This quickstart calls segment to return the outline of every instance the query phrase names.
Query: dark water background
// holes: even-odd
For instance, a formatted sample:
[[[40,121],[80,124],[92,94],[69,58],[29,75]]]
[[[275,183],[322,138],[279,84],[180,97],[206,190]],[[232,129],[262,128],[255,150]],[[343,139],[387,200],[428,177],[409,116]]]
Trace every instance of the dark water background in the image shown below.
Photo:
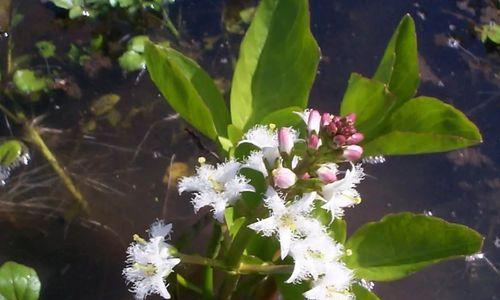
[[[33,116],[42,111],[47,114],[41,125],[57,130],[43,134],[47,142],[65,165],[90,203],[92,212],[89,217],[65,224],[60,215],[71,199],[39,154],[33,151],[31,164],[16,172],[5,187],[0,188],[0,261],[13,260],[32,266],[38,271],[43,285],[42,299],[132,299],[121,277],[125,249],[133,233],[142,233],[154,219],[163,216],[175,226],[174,240],[178,240],[196,224],[205,224],[203,216],[194,217],[187,199],[178,197],[174,187],[167,188],[162,179],[175,153],[175,161],[193,166],[198,155],[205,155],[185,130],[186,124],[181,120],[169,117],[174,113],[160,97],[147,75],[137,78],[137,72],[124,76],[116,66],[91,78],[76,67],[60,66],[81,85],[82,99],[75,100],[58,93],[46,96],[32,106]],[[336,113],[350,73],[355,71],[369,77],[374,71],[390,36],[402,16],[408,12],[415,18],[421,59],[422,82],[418,94],[438,97],[464,111],[480,128],[485,142],[480,146],[444,154],[390,157],[385,164],[366,167],[369,176],[359,188],[364,200],[362,204],[347,212],[350,233],[365,222],[379,219],[387,213],[404,211],[423,212],[472,227],[485,236],[484,251],[486,259],[470,262],[460,259],[428,268],[404,280],[375,286],[375,292],[383,299],[500,299],[500,275],[487,261],[498,267],[500,260],[500,188],[498,147],[500,60],[499,52],[490,52],[470,31],[471,22],[481,23],[498,14],[486,0],[478,1],[347,1],[317,0],[311,2],[312,30],[321,47],[323,57],[311,96],[310,106]],[[181,30],[186,41],[185,52],[193,57],[216,78],[230,78],[231,62],[236,56],[238,37],[223,37],[220,22],[224,1],[178,0],[172,10],[174,19],[182,15]],[[12,33],[16,56],[35,52],[34,43],[42,39],[53,40],[61,53],[67,51],[70,43],[88,40],[93,32],[101,30],[117,36],[141,33],[126,24],[108,24],[103,20],[66,23],[57,15],[62,13],[35,0],[18,0],[13,2],[25,19]],[[92,99],[111,91],[123,97],[116,108],[124,115],[134,107],[149,108],[133,120],[131,128],[115,128],[101,123],[96,131],[84,136],[76,130],[78,122],[88,117],[88,105]],[[185,251],[203,251],[204,238],[211,228],[208,224]],[[200,51],[204,37],[218,37],[212,50]],[[447,44],[450,36],[459,41],[461,46],[454,49]],[[0,119],[2,136],[10,135],[6,122]],[[149,30],[150,34],[159,36],[165,32]],[[45,68],[44,61],[37,61],[35,66]],[[165,198],[168,210],[162,214]]]

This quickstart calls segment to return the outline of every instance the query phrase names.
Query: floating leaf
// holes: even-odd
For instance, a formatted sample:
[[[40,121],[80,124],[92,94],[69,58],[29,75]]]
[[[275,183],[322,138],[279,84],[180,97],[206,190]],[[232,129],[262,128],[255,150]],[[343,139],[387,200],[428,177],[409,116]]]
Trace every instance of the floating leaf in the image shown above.
[[[144,69],[146,64],[145,59],[143,55],[134,51],[129,50],[124,53],[119,57],[119,61],[120,67],[124,70],[128,72],[131,72]]]
[[[38,92],[43,90],[47,88],[48,82],[46,78],[37,77],[32,70],[24,69],[20,69],[15,72],[13,77],[13,81],[17,89],[22,92],[28,94]]]
[[[447,222],[438,218],[408,213],[402,213],[385,216],[381,221],[368,223],[364,225],[353,234],[346,243],[346,249],[352,250],[352,255],[345,257],[345,261],[348,267],[354,270],[359,278],[377,281],[388,281],[403,278],[429,265],[445,260],[462,256],[473,254],[481,250],[483,238],[480,234],[466,226]]]
[[[3,264],[0,268],[0,299],[5,300],[35,300],[39,298],[39,296],[41,285],[36,271],[26,266],[10,261]]]
[[[387,85],[375,80],[366,78],[356,73],[352,73],[349,80],[347,89],[344,95],[341,105],[341,115],[346,115],[349,113],[356,113],[356,128],[365,135],[365,140],[369,140],[375,134],[374,131],[378,129],[381,122],[386,118],[397,99],[394,95],[389,92]]]
[[[212,139],[216,139],[217,136],[226,136],[227,127],[229,123],[229,114],[225,103],[219,91],[210,77],[205,71],[192,60],[186,57],[173,49],[161,47],[148,42],[145,49],[146,64],[151,77],[154,82],[170,105],[188,122],[203,134]]]
[[[96,99],[91,103],[90,110],[94,116],[100,116],[105,114],[111,111],[114,107],[120,100],[120,96],[116,94],[106,94]]]
[[[386,49],[383,57],[373,78],[387,84],[391,92],[398,96],[397,106],[401,105],[407,100],[414,96],[420,81],[419,75],[417,43],[416,39],[415,26],[414,22],[410,15],[406,15],[401,21],[390,40]]]
[[[384,128],[379,136],[363,145],[366,156],[375,155],[394,155],[428,153],[447,151],[465,147],[480,143],[482,138],[477,127],[461,112],[450,105],[444,103],[437,99],[429,97],[418,97],[408,101],[391,115],[384,125]]]
[[[233,124],[240,129],[247,129],[272,112],[292,106],[303,108],[307,105],[309,93],[315,76],[320,54],[318,46],[310,31],[308,4],[308,0],[262,0],[259,5],[253,20],[241,44],[239,58],[237,62],[232,82],[231,97],[231,115]]]
[[[51,42],[49,41],[43,40],[36,43],[36,47],[38,48],[39,53],[42,57],[47,59],[48,58],[53,57],[55,54],[56,49],[55,45]]]

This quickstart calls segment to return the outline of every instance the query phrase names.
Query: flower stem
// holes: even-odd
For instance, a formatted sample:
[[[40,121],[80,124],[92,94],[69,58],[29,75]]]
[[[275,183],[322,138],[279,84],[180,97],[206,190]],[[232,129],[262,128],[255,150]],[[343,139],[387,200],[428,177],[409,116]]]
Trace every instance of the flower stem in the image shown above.
[[[198,286],[190,282],[183,277],[179,274],[176,274],[176,278],[179,285],[183,286],[183,287],[192,291],[198,294],[202,294],[204,292]]]
[[[66,187],[73,197],[76,202],[76,206],[73,207],[66,215],[66,219],[71,220],[81,211],[88,213],[89,211],[88,203],[87,202],[74,184],[70,176],[61,165],[51,151],[47,146],[34,126],[28,123],[29,122],[24,122],[24,130],[27,138],[42,154],[49,163],[60,178]]]
[[[221,226],[217,223],[214,223],[213,228],[212,236],[209,243],[208,247],[207,256],[210,258],[215,259],[219,252],[220,248],[220,244],[222,236]],[[206,266],[204,270],[203,291],[203,299],[207,300],[212,299],[214,295],[213,284],[213,273],[214,271],[212,266]]]

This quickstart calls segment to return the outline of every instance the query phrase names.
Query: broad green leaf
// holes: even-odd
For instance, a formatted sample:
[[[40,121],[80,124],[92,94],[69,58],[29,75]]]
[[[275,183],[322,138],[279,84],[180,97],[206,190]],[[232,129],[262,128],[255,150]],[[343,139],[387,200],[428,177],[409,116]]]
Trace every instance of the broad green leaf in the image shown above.
[[[417,43],[414,22],[410,15],[406,15],[401,21],[390,40],[380,63],[373,78],[387,84],[391,92],[398,96],[398,101],[397,106],[401,105],[407,100],[414,96],[418,87],[420,80],[419,76]]]
[[[346,249],[352,250],[352,255],[344,257],[348,267],[355,270],[357,277],[377,281],[390,281],[405,277],[427,266],[444,260],[473,254],[481,250],[483,239],[479,233],[463,225],[450,223],[438,218],[410,213],[402,213],[385,216],[381,221],[368,223],[364,225],[353,234],[346,243]]]
[[[226,132],[229,121],[229,114],[225,103],[219,91],[210,77],[205,71],[192,60],[184,56],[180,53],[172,49],[160,47],[148,42],[145,48],[146,65],[152,79],[170,105],[188,122],[198,130],[209,138],[214,139],[218,136],[227,136]]]
[[[143,55],[135,51],[129,50],[124,53],[120,56],[118,62],[119,60],[120,67],[124,70],[128,72],[131,72],[141,70],[145,68],[146,64],[145,59]]]
[[[376,138],[363,145],[365,151],[365,155],[394,155],[428,153],[448,151],[473,145],[482,142],[482,137],[477,127],[461,112],[450,105],[444,103],[437,99],[429,97],[418,97],[408,101],[391,115],[384,126],[383,132]]]
[[[228,136],[228,137],[231,141],[233,144],[237,144],[241,139],[243,135],[243,134],[242,130],[236,127],[233,124],[229,124],[227,128]]]
[[[36,300],[39,296],[41,285],[36,271],[26,266],[10,261],[3,264],[0,268],[0,300]]]
[[[71,19],[75,19],[80,17],[84,15],[84,9],[80,6],[73,6],[69,11],[69,18]]]
[[[289,126],[295,127],[302,122],[303,122],[300,116],[294,112],[299,112],[303,110],[303,108],[297,107],[288,107],[283,109],[272,112],[259,121],[260,124],[266,125],[270,124],[274,124],[278,127],[291,127]]]
[[[230,139],[221,136],[217,136],[218,140],[221,147],[225,152],[229,152],[234,146]]]
[[[380,300],[380,298],[372,292],[358,284],[354,284],[352,287],[352,290],[355,296],[355,299],[358,300]]]
[[[318,46],[310,31],[308,4],[308,0],[262,0],[259,5],[252,22],[241,44],[239,58],[237,62],[233,78],[231,92],[231,115],[233,124],[240,129],[247,129],[272,112],[292,106],[306,107],[310,90],[315,76],[320,54]]]
[[[32,70],[24,69],[20,69],[15,72],[13,77],[13,81],[17,89],[22,92],[28,94],[41,91],[47,88],[48,83],[46,78],[41,78],[36,76]]]
[[[346,233],[347,227],[347,225],[345,220],[336,218],[336,219],[331,222],[328,227],[328,232],[332,234],[336,242],[343,244],[345,243],[346,239],[347,231]]]
[[[43,40],[41,41],[40,41],[35,44],[38,50],[40,55],[44,58],[46,58],[46,59],[54,56],[55,54],[56,48],[54,44],[50,41]]]
[[[149,41],[149,37],[145,35],[141,35],[133,37],[130,41],[129,41],[127,46],[128,50],[131,50],[139,53],[143,53],[145,48],[145,43]]]
[[[349,80],[347,89],[344,95],[341,105],[341,115],[346,115],[350,113],[356,113],[356,128],[365,135],[365,140],[369,140],[375,135],[375,131],[379,128],[380,123],[386,118],[391,108],[398,99],[388,90],[387,85],[381,82],[363,77],[357,73],[352,73]]]
[[[0,145],[0,166],[7,167],[11,166],[14,162],[15,163],[24,152],[25,147],[22,143],[16,140],[7,140],[9,141],[2,142]]]

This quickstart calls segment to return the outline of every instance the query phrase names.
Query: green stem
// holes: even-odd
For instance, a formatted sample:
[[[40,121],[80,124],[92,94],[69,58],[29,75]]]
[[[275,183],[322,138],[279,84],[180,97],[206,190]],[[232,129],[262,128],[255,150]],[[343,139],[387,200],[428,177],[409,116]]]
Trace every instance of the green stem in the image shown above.
[[[215,259],[220,251],[220,245],[222,237],[222,232],[221,227],[218,223],[214,223],[213,227],[212,236],[208,246],[207,256],[210,258]],[[213,267],[207,265],[204,269],[203,292],[203,299],[207,300],[212,299],[214,295],[213,280],[213,276],[214,272]]]
[[[204,292],[198,286],[190,282],[183,277],[179,274],[176,274],[176,278],[178,283],[185,288],[190,290],[198,294],[202,294]]]
[[[253,237],[253,232],[245,226],[248,224],[244,223],[241,228],[235,237],[226,255],[226,262],[229,268],[238,270],[244,250]],[[240,276],[236,271],[236,274],[227,274],[225,279],[223,281],[220,291],[220,299],[231,299],[233,293],[237,286]]]
[[[293,270],[293,266],[291,265],[278,265],[266,264],[258,265],[241,263],[237,271],[238,274],[247,274],[256,273],[264,275],[273,274],[290,274]]]
[[[174,255],[179,258],[180,258],[182,263],[189,264],[208,266],[214,267],[217,268],[224,270],[229,270],[227,266],[224,262],[221,261],[216,259],[208,258],[197,255],[191,255],[179,253],[175,253]]]
[[[69,220],[73,219],[80,211],[87,213],[89,212],[89,208],[87,202],[74,184],[70,176],[60,164],[49,148],[47,146],[36,129],[29,123],[25,122],[24,126],[24,130],[27,138],[32,144],[36,146],[52,167],[58,175],[66,187],[73,197],[76,202],[76,206],[74,207],[67,213],[66,218]]]
[[[180,34],[179,32],[171,20],[167,12],[164,9],[163,13],[163,17],[165,21],[165,24],[168,30],[175,36],[177,40],[180,40]]]
[[[9,118],[13,121],[18,124],[22,124],[23,122],[23,120],[17,116],[8,109],[2,104],[0,102],[0,110]]]

